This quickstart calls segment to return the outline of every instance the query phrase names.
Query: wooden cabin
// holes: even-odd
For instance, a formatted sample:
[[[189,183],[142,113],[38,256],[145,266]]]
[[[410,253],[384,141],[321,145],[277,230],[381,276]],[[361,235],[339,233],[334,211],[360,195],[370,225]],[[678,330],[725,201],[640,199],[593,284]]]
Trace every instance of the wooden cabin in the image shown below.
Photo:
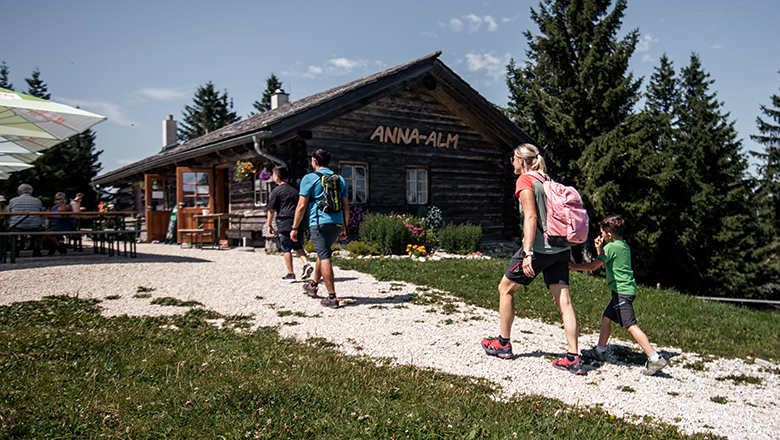
[[[522,143],[535,141],[441,61],[438,52],[296,101],[288,102],[283,92],[273,96],[271,110],[240,121],[181,145],[175,144],[148,158],[95,177],[92,184],[100,188],[117,187],[129,208],[145,213],[149,240],[163,240],[172,208],[178,206],[178,229],[193,228],[192,216],[207,208],[211,212],[242,214],[241,235],[250,239],[250,245],[262,246],[266,218],[266,205],[273,182],[257,179],[235,182],[237,161],[254,161],[265,172],[280,164],[288,166],[292,176],[290,182],[296,186],[307,172],[311,172],[309,156],[318,148],[331,151],[330,168],[343,176],[349,185],[350,204],[359,204],[371,212],[416,213],[421,206],[436,206],[441,209],[444,222],[481,224],[485,240],[504,239],[519,236],[517,206],[512,194],[515,179],[509,159],[513,148]],[[239,239],[238,225],[233,224],[220,238]]]

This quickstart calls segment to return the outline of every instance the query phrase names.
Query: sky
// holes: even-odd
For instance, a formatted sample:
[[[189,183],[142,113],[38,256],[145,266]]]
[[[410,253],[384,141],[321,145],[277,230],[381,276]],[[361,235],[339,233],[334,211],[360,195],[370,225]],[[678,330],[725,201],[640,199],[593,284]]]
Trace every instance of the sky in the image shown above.
[[[104,173],[157,153],[162,148],[162,122],[168,114],[181,121],[184,106],[191,104],[197,87],[211,81],[219,91],[226,91],[238,115],[245,119],[253,110],[252,103],[262,97],[267,78],[274,72],[293,101],[441,50],[440,59],[488,100],[503,107],[507,102],[506,65],[512,57],[520,64],[527,58],[525,30],[539,36],[539,29],[530,17],[532,8],[538,9],[539,1],[394,0],[390,3],[360,0],[212,1],[133,0],[129,2],[97,1],[4,0],[3,13],[4,44],[0,48],[0,58],[10,69],[9,79],[17,91],[27,91],[26,79],[38,68],[53,100],[106,116],[107,120],[93,127]],[[780,94],[780,0],[629,0],[619,37],[637,29],[641,36],[628,70],[637,78],[643,77],[643,92],[663,53],[672,61],[676,72],[689,65],[691,54],[697,54],[713,82],[712,87],[742,141],[743,151],[764,151],[762,146],[752,141],[761,104],[771,106],[771,95]]]

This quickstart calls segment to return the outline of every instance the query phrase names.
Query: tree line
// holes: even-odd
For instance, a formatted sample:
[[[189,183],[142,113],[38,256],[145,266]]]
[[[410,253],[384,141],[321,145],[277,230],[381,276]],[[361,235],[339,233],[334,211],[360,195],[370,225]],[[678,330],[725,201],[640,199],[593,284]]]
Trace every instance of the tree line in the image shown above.
[[[628,71],[629,58],[634,53],[640,30],[631,30],[624,38],[617,38],[627,6],[627,0],[605,1],[542,0],[537,8],[531,8],[531,16],[540,33],[524,32],[528,47],[523,64],[512,59],[506,68],[509,99],[506,114],[541,144],[553,177],[578,187],[594,223],[609,214],[622,214],[627,222],[627,242],[631,245],[634,270],[638,282],[649,285],[661,285],[700,295],[780,299],[780,263],[778,258],[779,168],[780,97],[772,96],[772,107],[760,106],[767,119],[757,118],[759,134],[751,137],[767,148],[765,152],[753,153],[760,162],[758,177],[748,174],[748,158],[734,127],[712,87],[714,83],[695,52],[678,72],[665,54],[659,61],[644,92],[640,91],[642,81]],[[643,97],[643,107],[635,108]]]

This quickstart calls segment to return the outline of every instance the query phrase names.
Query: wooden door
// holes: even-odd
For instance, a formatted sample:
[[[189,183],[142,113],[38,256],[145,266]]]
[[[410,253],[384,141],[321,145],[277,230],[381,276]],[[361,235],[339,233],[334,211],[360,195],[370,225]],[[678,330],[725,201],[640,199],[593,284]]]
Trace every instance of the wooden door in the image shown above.
[[[193,215],[200,214],[206,209],[213,213],[215,205],[213,196],[214,192],[214,171],[210,168],[199,168],[177,167],[177,200],[179,208],[178,213],[178,229],[194,229],[197,225]]]
[[[147,241],[164,241],[171,213],[174,206],[177,202],[176,183],[175,176],[151,174],[146,174],[144,181],[144,200],[147,235]]]

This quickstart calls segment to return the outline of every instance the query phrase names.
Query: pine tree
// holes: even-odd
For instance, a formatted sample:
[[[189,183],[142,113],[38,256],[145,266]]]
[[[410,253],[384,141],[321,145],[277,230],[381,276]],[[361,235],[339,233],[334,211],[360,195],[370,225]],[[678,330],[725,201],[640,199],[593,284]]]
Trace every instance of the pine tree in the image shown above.
[[[5,60],[4,59],[0,65],[0,88],[4,88],[9,90],[13,90],[13,86],[9,79],[10,70]]]
[[[752,279],[755,260],[755,234],[757,226],[752,210],[752,193],[747,173],[747,163],[732,122],[728,121],[729,113],[721,114],[722,103],[718,102],[714,92],[710,93],[710,87],[714,82],[703,69],[698,56],[693,54],[689,65],[681,70],[680,85],[680,105],[676,113],[677,127],[674,145],[674,173],[665,194],[675,214],[665,225],[677,234],[673,242],[666,242],[669,249],[667,271],[658,275],[668,279],[668,283],[687,291],[722,296],[749,296],[752,292]]]
[[[273,95],[277,89],[281,89],[283,83],[272,73],[266,80],[267,85],[262,97],[261,101],[254,101],[253,106],[258,113],[262,113],[271,109],[271,95]],[[251,116],[257,113],[251,112],[250,115]]]
[[[529,48],[526,52],[528,60],[519,67],[513,58],[508,65],[507,83],[510,90],[508,112],[518,125],[537,140],[546,150],[546,159],[554,176],[565,181],[576,177],[583,165],[583,153],[593,140],[610,132],[623,123],[637,101],[641,81],[635,81],[632,74],[627,73],[629,61],[638,40],[638,30],[631,31],[621,40],[616,39],[627,4],[627,0],[617,0],[613,11],[608,11],[611,0],[543,0],[537,11],[532,8],[531,17],[539,27],[541,35],[534,35],[529,31],[524,32]]]
[[[178,139],[184,143],[241,120],[233,110],[233,100],[229,98],[226,90],[221,94],[215,90],[213,83],[209,81],[205,86],[199,86],[193,99],[193,106],[186,105],[183,114],[183,119],[179,125]]]
[[[36,67],[32,74],[31,78],[27,78],[25,79],[28,85],[28,89],[27,94],[34,96],[39,98],[48,100],[51,96],[47,91],[47,87],[45,83],[40,79],[40,70]]]
[[[762,225],[761,236],[763,245],[759,251],[760,262],[757,272],[756,290],[759,297],[773,299],[780,299],[780,236],[780,96],[774,94],[771,98],[773,109],[764,105],[760,106],[761,112],[769,119],[765,120],[758,116],[756,120],[759,135],[751,135],[751,139],[765,146],[764,152],[750,152],[760,160],[758,182],[756,194],[756,210]]]

